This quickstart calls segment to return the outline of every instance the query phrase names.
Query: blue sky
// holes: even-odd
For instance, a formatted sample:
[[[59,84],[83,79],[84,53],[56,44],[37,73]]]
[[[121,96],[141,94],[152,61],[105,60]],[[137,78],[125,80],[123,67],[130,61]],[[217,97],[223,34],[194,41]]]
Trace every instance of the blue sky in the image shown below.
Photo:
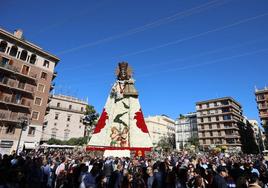
[[[152,0],[144,1],[117,0],[113,1],[101,0],[81,1],[83,0],[55,1],[49,0],[43,1],[29,0],[23,1],[1,0],[0,23],[1,27],[11,32],[18,28],[22,29],[27,40],[58,56],[61,60],[57,68],[58,76],[55,80],[56,86],[56,91],[82,98],[88,98],[90,104],[94,105],[98,112],[102,110],[111,87],[115,79],[115,70],[118,62],[127,60],[133,69],[142,108],[145,116],[163,114],[175,118],[180,114],[195,111],[195,102],[225,96],[231,96],[243,105],[244,114],[248,117],[259,120],[254,93],[254,87],[262,88],[268,84],[267,74],[268,66],[267,60],[268,56],[268,0],[217,0],[179,1],[175,0],[161,1]]]

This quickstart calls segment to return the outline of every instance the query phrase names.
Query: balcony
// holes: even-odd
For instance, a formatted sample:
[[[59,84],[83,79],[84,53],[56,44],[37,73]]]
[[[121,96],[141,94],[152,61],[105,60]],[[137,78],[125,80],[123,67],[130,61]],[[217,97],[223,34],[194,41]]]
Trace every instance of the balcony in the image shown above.
[[[22,113],[18,113],[9,111],[5,111],[1,110],[0,113],[0,120],[1,122],[14,123],[20,123],[22,118],[29,117],[29,114]]]
[[[13,66],[8,64],[4,64],[0,63],[0,69],[7,72],[11,74],[15,74],[17,76],[25,79],[36,85],[37,83],[37,74],[30,74],[27,72],[20,72],[18,67]]]
[[[240,135],[238,134],[225,134],[225,138],[240,138]]]
[[[0,96],[0,105],[2,102],[2,104],[11,106],[21,108],[28,110],[30,110],[31,102],[27,100],[23,99],[21,100],[17,100],[17,101],[8,96]]]
[[[56,78],[58,74],[55,70],[53,73],[53,75],[52,80]]]
[[[259,104],[261,105],[258,105],[258,109],[261,110],[268,109],[268,105],[264,104],[264,105]]]
[[[260,118],[268,118],[268,112],[261,112],[260,114]]]
[[[55,83],[51,83],[50,90],[51,92],[55,87]]]
[[[8,81],[2,80],[4,81],[0,82],[0,86],[4,87],[8,89],[18,91],[23,93],[29,96],[33,97],[34,89],[34,87],[30,87],[26,88],[25,85],[26,84],[21,84],[14,81]]]
[[[47,110],[52,109],[60,110],[63,111],[72,112],[82,114],[84,114],[84,111],[73,109],[66,108],[64,107],[60,107],[52,105],[48,105]]]
[[[266,100],[268,100],[268,98],[267,98],[263,96],[257,96],[256,99],[257,102],[262,102]]]

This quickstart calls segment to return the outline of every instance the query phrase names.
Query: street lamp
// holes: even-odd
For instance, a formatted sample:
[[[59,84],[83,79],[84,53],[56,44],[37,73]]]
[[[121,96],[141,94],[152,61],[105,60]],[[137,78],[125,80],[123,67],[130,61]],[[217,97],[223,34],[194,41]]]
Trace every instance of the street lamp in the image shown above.
[[[27,126],[29,122],[28,118],[24,116],[22,117],[18,118],[20,119],[20,123],[19,124],[21,129],[19,138],[16,151],[16,155],[18,155],[18,152],[21,139],[23,129],[24,131]]]

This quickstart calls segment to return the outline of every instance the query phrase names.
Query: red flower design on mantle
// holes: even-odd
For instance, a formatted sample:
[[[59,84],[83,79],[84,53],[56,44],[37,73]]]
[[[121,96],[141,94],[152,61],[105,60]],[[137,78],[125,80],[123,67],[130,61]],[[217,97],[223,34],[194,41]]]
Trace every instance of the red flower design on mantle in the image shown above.
[[[135,113],[134,119],[138,120],[136,122],[137,127],[143,131],[141,132],[148,133],[148,130],[144,120],[144,117],[142,112],[141,109],[139,111]]]
[[[108,119],[108,115],[106,111],[105,112],[105,108],[104,108],[100,118],[97,124],[96,123],[96,127],[93,134],[98,133],[104,128],[106,124],[106,120]]]

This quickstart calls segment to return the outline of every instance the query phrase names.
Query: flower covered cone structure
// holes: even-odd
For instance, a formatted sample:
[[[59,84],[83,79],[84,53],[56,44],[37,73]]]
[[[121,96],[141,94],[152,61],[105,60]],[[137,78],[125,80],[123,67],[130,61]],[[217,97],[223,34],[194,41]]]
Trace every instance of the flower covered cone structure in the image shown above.
[[[122,62],[124,63],[119,63],[119,67],[117,69],[117,79],[112,88],[110,93],[108,97],[104,108],[92,135],[87,147],[87,150],[134,150],[137,152],[144,154],[145,151],[150,151],[152,147],[152,143],[141,109],[138,97],[138,94],[134,86],[134,80],[132,79],[131,70],[128,65],[129,64]]]

